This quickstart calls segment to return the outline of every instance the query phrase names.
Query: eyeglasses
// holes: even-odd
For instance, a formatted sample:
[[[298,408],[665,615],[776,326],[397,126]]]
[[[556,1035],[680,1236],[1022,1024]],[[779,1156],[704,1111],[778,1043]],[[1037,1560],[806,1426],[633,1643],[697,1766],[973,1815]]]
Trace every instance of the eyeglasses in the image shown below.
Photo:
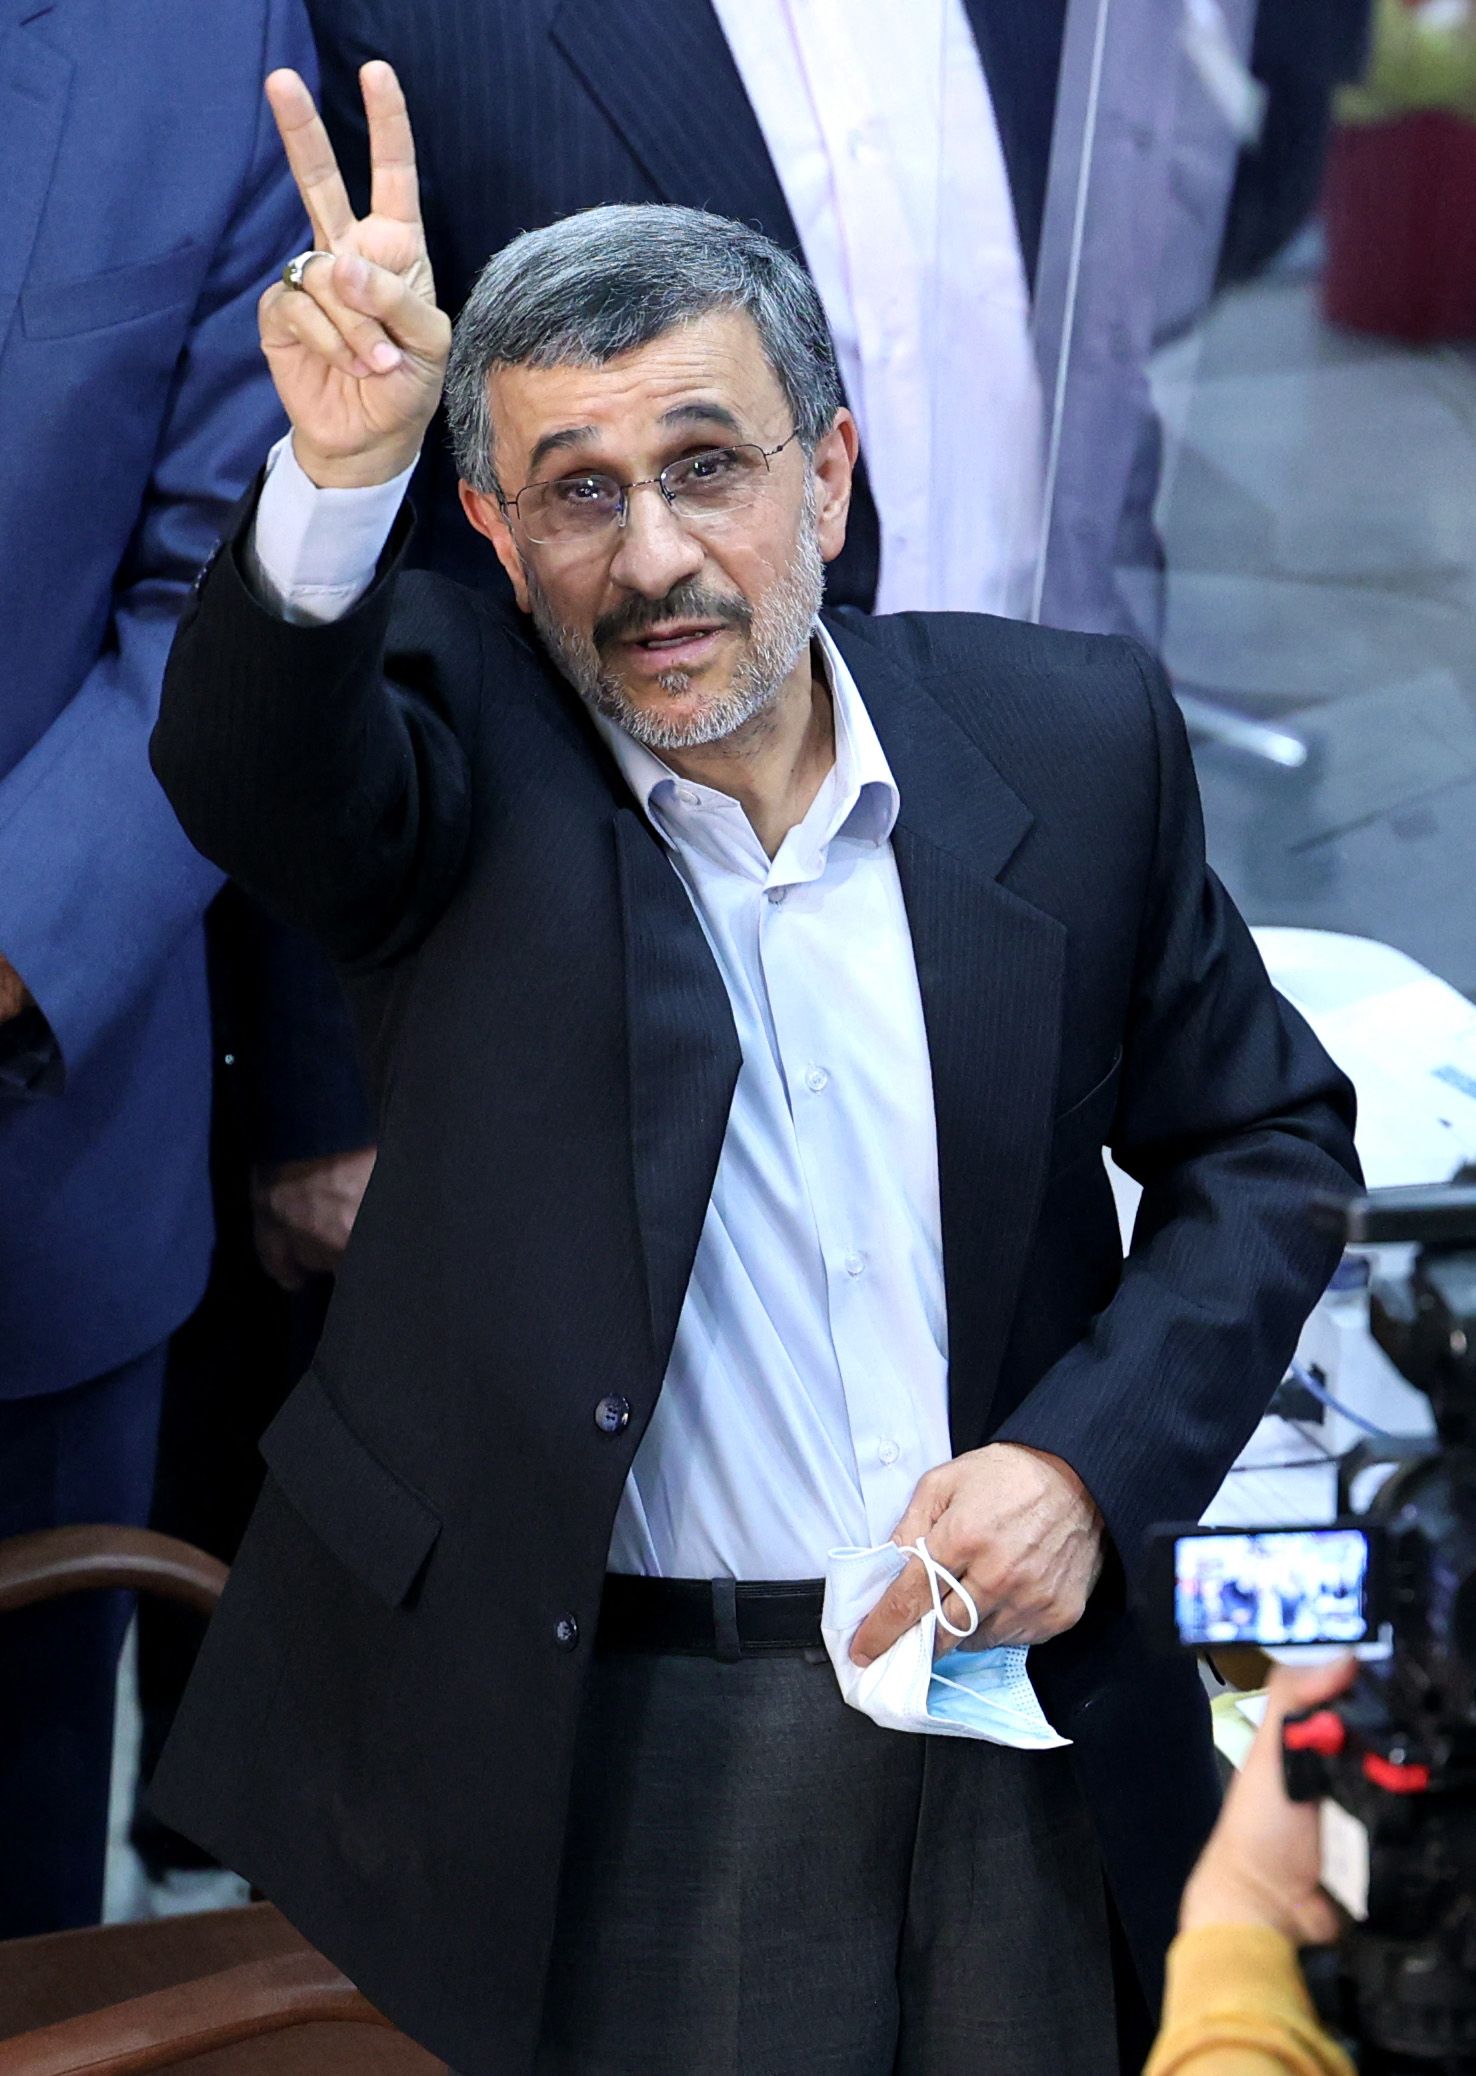
[[[797,430],[773,448],[749,444],[703,449],[670,463],[655,477],[626,484],[605,473],[583,473],[526,486],[511,498],[501,500],[504,515],[515,515],[520,529],[529,543],[563,547],[593,545],[626,523],[630,494],[637,488],[655,485],[678,520],[695,530],[718,526],[749,505],[763,487],[772,459],[799,437]]]

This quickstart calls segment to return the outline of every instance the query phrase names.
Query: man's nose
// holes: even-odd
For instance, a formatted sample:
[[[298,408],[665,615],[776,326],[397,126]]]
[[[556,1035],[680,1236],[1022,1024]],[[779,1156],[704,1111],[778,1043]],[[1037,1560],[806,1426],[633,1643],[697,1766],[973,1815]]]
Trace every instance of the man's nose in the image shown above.
[[[641,484],[628,494],[625,520],[610,567],[611,579],[623,589],[651,599],[663,597],[679,583],[694,577],[704,565],[705,553],[699,541],[679,522],[657,484]]]

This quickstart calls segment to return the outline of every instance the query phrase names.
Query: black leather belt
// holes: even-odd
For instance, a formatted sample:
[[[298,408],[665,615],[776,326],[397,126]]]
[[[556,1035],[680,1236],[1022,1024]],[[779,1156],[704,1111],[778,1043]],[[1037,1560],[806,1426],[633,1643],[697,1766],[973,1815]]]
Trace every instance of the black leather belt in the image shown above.
[[[738,1582],[730,1579],[690,1580],[607,1574],[596,1642],[601,1649],[713,1656],[730,1662],[747,1655],[822,1652],[820,1627],[823,1581]]]

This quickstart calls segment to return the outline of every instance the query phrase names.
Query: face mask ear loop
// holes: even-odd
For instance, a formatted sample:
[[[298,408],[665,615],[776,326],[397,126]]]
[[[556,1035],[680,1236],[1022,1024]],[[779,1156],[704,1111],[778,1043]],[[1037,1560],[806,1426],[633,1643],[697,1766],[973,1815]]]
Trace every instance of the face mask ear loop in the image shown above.
[[[920,1560],[927,1576],[934,1611],[940,1626],[956,1639],[965,1639],[972,1636],[978,1628],[980,1620],[976,1604],[967,1588],[928,1552],[924,1537],[920,1536],[910,1549]],[[958,1627],[944,1613],[939,1580],[946,1583],[948,1589],[958,1595],[968,1612],[967,1627]]]

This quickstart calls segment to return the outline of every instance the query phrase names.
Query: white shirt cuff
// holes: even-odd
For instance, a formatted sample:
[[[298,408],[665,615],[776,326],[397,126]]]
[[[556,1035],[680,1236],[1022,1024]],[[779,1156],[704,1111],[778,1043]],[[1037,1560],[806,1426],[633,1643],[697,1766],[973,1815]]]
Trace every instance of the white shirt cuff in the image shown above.
[[[252,530],[246,544],[247,576],[260,601],[294,624],[324,624],[346,615],[369,588],[403,500],[415,464],[385,484],[344,489],[315,486],[297,462],[288,433],[272,448]]]

